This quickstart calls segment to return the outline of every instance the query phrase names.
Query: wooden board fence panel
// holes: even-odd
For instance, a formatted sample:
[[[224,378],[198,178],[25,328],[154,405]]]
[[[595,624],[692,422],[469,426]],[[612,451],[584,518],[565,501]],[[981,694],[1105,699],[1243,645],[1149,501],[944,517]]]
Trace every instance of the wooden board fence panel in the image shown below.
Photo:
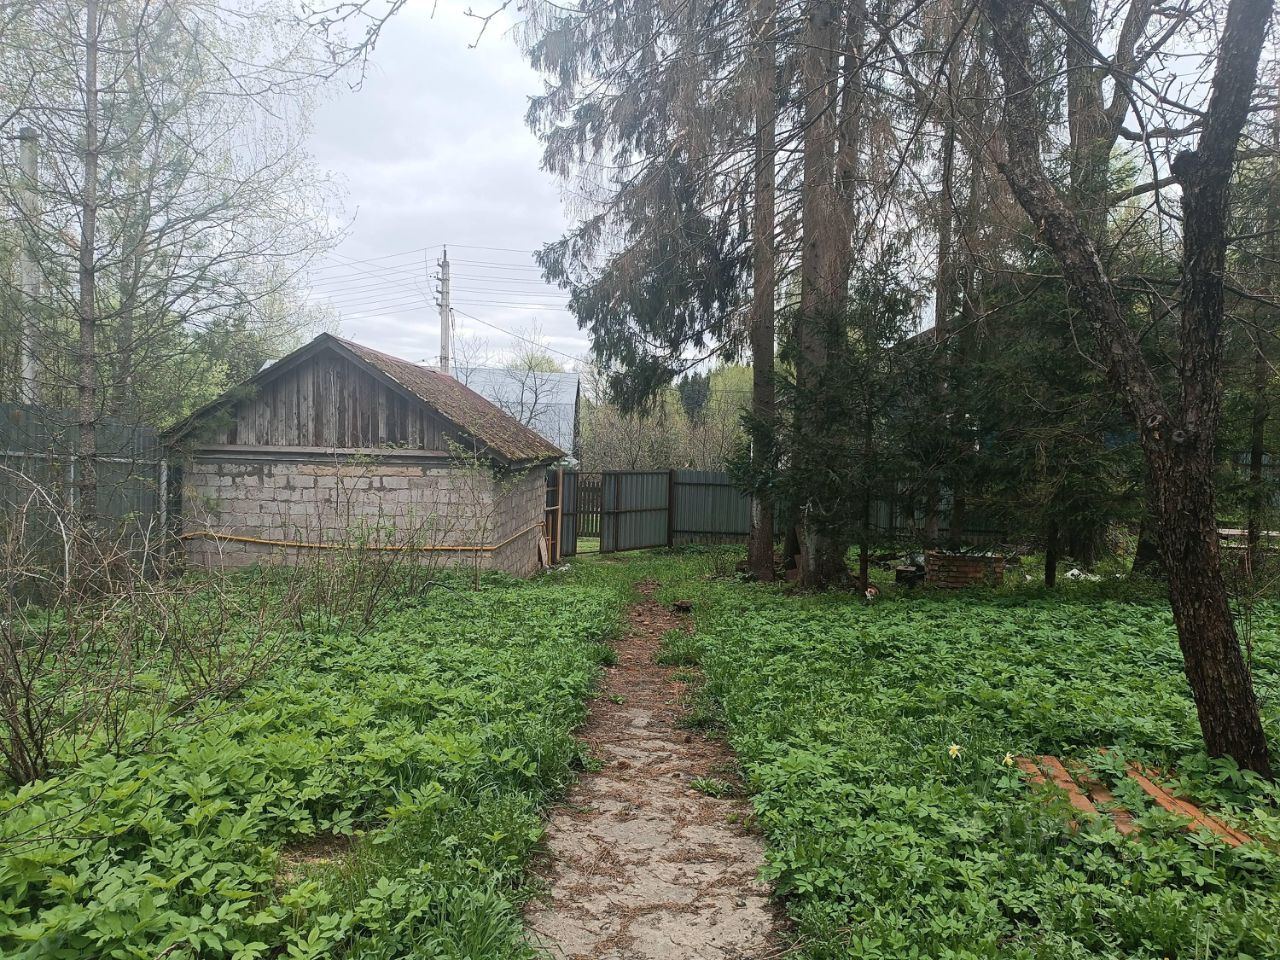
[[[598,473],[575,474],[577,481],[575,493],[576,499],[576,514],[577,518],[575,532],[578,537],[587,538],[599,538],[601,534],[602,476]]]

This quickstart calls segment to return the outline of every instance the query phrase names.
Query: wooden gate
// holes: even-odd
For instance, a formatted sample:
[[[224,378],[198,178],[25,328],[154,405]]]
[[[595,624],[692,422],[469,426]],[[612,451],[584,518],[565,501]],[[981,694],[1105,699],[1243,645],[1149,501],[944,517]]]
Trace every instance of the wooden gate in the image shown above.
[[[576,532],[580,538],[595,539],[600,538],[602,479],[601,473],[583,473],[577,475],[576,505],[577,515]]]

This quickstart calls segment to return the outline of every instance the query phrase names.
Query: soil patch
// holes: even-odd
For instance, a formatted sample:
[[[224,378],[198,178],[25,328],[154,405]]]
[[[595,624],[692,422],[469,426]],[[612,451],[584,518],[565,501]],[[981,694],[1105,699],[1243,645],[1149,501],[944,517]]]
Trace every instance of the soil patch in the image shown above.
[[[304,877],[309,869],[330,864],[343,859],[348,855],[354,842],[353,838],[345,835],[324,834],[288,845],[280,851],[277,867],[276,883],[277,889],[285,889]]]
[[[603,766],[582,776],[548,825],[546,854],[536,867],[547,888],[546,896],[530,903],[526,911],[530,940],[559,960],[668,960],[681,957],[714,960],[759,960],[777,953],[768,887],[757,878],[764,858],[763,842],[745,826],[750,809],[740,799],[714,798],[692,788],[696,777],[724,780],[735,765],[728,746],[678,726],[684,685],[672,676],[678,671],[655,663],[663,634],[674,628],[687,629],[687,621],[650,598],[654,585],[641,585],[645,598],[630,609],[628,633],[617,645],[618,665],[608,668],[580,736]]]

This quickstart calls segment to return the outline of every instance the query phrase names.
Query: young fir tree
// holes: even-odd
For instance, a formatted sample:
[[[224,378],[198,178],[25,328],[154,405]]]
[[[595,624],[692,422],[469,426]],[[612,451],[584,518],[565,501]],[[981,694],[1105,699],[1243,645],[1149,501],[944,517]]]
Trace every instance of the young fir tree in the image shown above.
[[[794,516],[826,542],[858,545],[858,584],[867,584],[870,550],[885,531],[876,521],[879,509],[892,498],[906,465],[902,456],[909,398],[919,391],[919,366],[903,342],[916,320],[918,296],[902,279],[906,272],[899,252],[889,249],[854,280],[847,303],[836,321],[824,327],[823,353],[827,360],[820,372],[805,379],[787,377],[780,379],[780,398],[790,413],[769,436],[758,423],[753,428],[764,437],[777,461],[774,469],[749,481],[770,491],[785,514]],[[801,346],[793,334],[785,340],[780,359],[792,369]],[[827,421],[819,443],[807,425],[821,417]],[[748,463],[740,459],[737,470],[749,474]]]

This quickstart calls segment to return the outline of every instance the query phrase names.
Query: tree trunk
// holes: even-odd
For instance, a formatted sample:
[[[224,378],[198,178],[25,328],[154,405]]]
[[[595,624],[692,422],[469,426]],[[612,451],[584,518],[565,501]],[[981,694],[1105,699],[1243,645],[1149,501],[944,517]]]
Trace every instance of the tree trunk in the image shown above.
[[[776,46],[772,35],[776,28],[777,0],[761,0],[756,28],[758,32],[757,65],[759,87],[755,112],[755,199],[753,213],[753,293],[751,330],[752,374],[752,413],[759,430],[773,434],[775,412],[774,356],[775,346],[775,222],[777,81]],[[752,520],[748,550],[749,569],[758,580],[768,582],[775,578],[773,503],[767,495],[756,494],[752,501]],[[753,474],[758,478],[772,467],[766,446],[757,437],[751,447]]]
[[[110,394],[113,415],[128,420],[136,414],[134,382],[135,378],[135,315],[143,265],[143,247],[149,214],[147,210],[147,193],[142,182],[142,155],[145,144],[141,124],[134,123],[124,136],[125,159],[120,223],[121,249],[114,340],[115,358]],[[131,68],[125,70],[123,76],[128,104],[135,110],[139,100],[139,82],[143,79]],[[116,28],[121,35],[127,35],[130,28],[124,5],[116,4],[113,9]]]
[[[1107,191],[1110,168],[1110,154],[1115,138],[1108,123],[1103,98],[1102,80],[1105,74],[1090,50],[1077,43],[1068,43],[1065,50],[1067,65],[1067,103],[1069,136],[1068,169],[1073,212],[1079,219],[1083,229],[1101,249],[1105,238],[1107,221]],[[1092,44],[1096,39],[1095,0],[1068,0],[1063,5],[1065,18],[1077,35]]]
[[[797,558],[801,553],[800,535],[797,525],[793,523],[787,523],[785,531],[784,544],[784,567],[789,570],[797,568]]]
[[[98,64],[99,20],[97,0],[86,0],[85,64],[84,90],[85,100],[85,148],[81,205],[81,222],[79,254],[79,345],[77,386],[79,447],[76,459],[78,474],[78,525],[82,536],[91,536],[97,517],[96,433],[97,412],[96,299],[96,233],[99,136],[98,131]]]
[[[848,228],[836,186],[836,159],[838,83],[839,9],[834,0],[812,0],[808,11],[800,76],[804,92],[805,129],[803,138],[801,291],[796,330],[797,345],[796,378],[800,393],[812,392],[823,379],[829,356],[828,345],[842,318],[847,292],[847,262],[840,252],[849,248]],[[817,589],[847,580],[846,545],[834,541],[820,518],[801,512],[800,584]],[[814,450],[823,449],[831,424],[811,398],[795,413],[800,444]]]
[[[968,523],[967,518],[967,504],[964,479],[958,470],[954,479],[954,487],[948,532],[948,548],[954,550],[961,549],[964,545],[964,531]]]
[[[959,121],[957,106],[957,77],[962,46],[959,34],[963,29],[960,0],[950,0],[947,13],[947,30],[943,39],[949,49],[942,62],[943,77],[939,87],[945,91],[941,112],[942,134],[939,195],[937,200],[936,225],[938,236],[938,263],[935,277],[934,340],[945,351],[941,376],[932,382],[929,388],[933,393],[933,410],[939,416],[936,424],[937,436],[945,438],[946,452],[941,464],[948,488],[955,494],[959,483],[954,432],[956,427],[953,416],[955,401],[951,380],[956,372],[952,344],[948,343],[955,314],[959,258],[962,253],[956,249],[957,206],[955,200],[955,163]],[[939,542],[941,487],[938,477],[930,477],[926,482],[924,538],[929,546]],[[955,515],[953,509],[949,523],[948,542],[954,545]]]
[[[926,546],[933,546],[938,543],[940,526],[939,485],[935,477],[931,476],[926,479],[925,490],[924,515],[924,540]]]
[[[1266,427],[1269,416],[1268,388],[1270,376],[1270,366],[1266,349],[1266,337],[1271,331],[1256,330],[1254,334],[1253,407],[1251,412],[1247,536],[1247,558],[1249,577],[1256,578],[1262,559],[1262,525],[1268,507],[1266,486],[1264,478]],[[1266,215],[1267,249],[1267,289],[1273,303],[1280,290],[1275,274],[1280,262],[1280,103],[1272,112],[1271,135],[1272,156]]]
[[[133,254],[126,258],[122,266],[119,288],[118,325],[116,337],[116,357],[113,376],[111,408],[115,415],[123,419],[129,419],[136,414],[135,368],[134,349],[136,300],[142,265],[139,247],[135,245]]]
[[[1136,548],[1131,570],[1132,574],[1140,574],[1150,576],[1162,576],[1160,555],[1158,546],[1155,539],[1154,524],[1148,515],[1144,515],[1140,523]]]
[[[1270,777],[1268,749],[1249,670],[1240,646],[1221,568],[1213,494],[1213,458],[1200,452],[1159,475],[1155,485],[1160,552],[1167,575],[1173,616],[1206,747],[1211,756],[1232,756],[1240,766]]]
[[[935,283],[934,328],[934,339],[937,344],[945,341],[953,309],[955,276],[953,258],[954,199],[952,189],[956,132],[954,122],[950,121],[945,124],[941,165],[942,186],[938,200],[937,228],[938,232],[938,262]]]
[[[866,590],[869,585],[869,542],[871,535],[871,527],[873,491],[871,467],[875,453],[874,438],[873,396],[868,392],[863,396],[864,410],[862,456],[863,477],[861,486],[860,509],[859,566],[858,579],[861,589]],[[868,340],[864,329],[864,341]]]
[[[1065,45],[1067,106],[1069,195],[1073,213],[1099,252],[1108,250],[1109,189],[1112,172],[1111,157],[1129,104],[1120,86],[1114,86],[1111,103],[1106,102],[1104,84],[1107,74],[1088,45],[1070,41]],[[1089,569],[1097,560],[1101,538],[1097,529],[1073,516],[1060,518],[1066,528],[1059,533],[1070,557]],[[1117,40],[1116,61],[1122,65],[1133,60],[1137,44],[1151,18],[1152,0],[1129,0]],[[1090,45],[1102,42],[1098,34],[1115,26],[1110,20],[1100,25],[1097,0],[1065,0],[1062,7],[1065,21],[1076,35]],[[1156,556],[1155,545],[1151,540],[1149,557]]]
[[[1047,527],[1044,578],[1044,586],[1053,589],[1056,585],[1059,556],[1059,526],[1056,520],[1050,520]]]

